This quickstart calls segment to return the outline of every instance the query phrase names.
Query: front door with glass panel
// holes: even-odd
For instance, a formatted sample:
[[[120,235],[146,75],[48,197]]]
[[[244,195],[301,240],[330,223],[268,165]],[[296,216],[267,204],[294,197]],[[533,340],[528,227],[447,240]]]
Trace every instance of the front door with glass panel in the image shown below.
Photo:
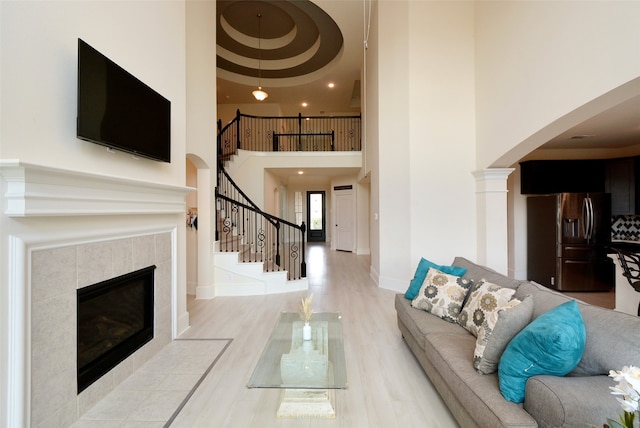
[[[307,191],[307,223],[308,227],[307,234],[307,240],[310,242],[324,242],[326,239],[325,202],[325,191]]]

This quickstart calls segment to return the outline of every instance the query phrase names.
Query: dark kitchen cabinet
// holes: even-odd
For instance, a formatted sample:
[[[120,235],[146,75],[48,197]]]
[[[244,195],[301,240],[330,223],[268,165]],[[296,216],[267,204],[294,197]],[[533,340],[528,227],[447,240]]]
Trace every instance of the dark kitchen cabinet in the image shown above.
[[[521,194],[548,194],[570,192],[605,192],[605,178],[606,162],[602,160],[533,160],[520,163],[521,169]]]
[[[612,197],[612,215],[632,215],[640,213],[639,204],[638,192],[640,188],[637,184],[640,168],[638,168],[638,158],[621,158],[619,159],[611,159],[606,161],[606,170],[605,191],[611,193]]]

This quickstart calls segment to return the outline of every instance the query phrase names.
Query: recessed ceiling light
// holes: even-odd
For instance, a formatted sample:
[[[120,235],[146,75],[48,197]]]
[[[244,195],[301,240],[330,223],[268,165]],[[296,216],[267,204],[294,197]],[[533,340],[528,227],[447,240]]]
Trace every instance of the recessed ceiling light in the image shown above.
[[[301,105],[303,107],[307,107],[308,105],[308,103],[306,102],[302,102]]]
[[[571,140],[586,139],[586,138],[595,137],[595,135],[591,135],[587,134],[588,135],[575,135],[570,137]]]
[[[302,171],[298,171],[299,176],[300,175],[303,175],[305,173]]]
[[[333,82],[329,82],[327,86],[330,88],[334,88],[335,84]]]

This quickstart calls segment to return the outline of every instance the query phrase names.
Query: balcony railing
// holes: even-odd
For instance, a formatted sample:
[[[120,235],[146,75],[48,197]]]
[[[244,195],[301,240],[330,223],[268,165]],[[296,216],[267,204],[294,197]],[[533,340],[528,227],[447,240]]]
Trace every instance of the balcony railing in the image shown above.
[[[268,152],[277,151],[361,151],[361,116],[304,116],[300,114],[294,117],[284,117],[254,116],[243,114],[238,110],[234,119],[223,127],[221,121],[218,121],[218,158],[223,161],[235,154],[237,149]]]

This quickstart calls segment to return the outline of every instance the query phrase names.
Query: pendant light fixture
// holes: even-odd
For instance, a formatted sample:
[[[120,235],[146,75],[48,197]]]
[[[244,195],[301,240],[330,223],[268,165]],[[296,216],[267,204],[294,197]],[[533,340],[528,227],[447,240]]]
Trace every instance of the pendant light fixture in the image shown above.
[[[257,13],[258,23],[258,66],[259,64],[258,71],[258,89],[252,92],[253,96],[255,97],[257,101],[262,101],[268,97],[268,94],[262,90],[261,83],[261,20],[262,16],[261,13]]]

